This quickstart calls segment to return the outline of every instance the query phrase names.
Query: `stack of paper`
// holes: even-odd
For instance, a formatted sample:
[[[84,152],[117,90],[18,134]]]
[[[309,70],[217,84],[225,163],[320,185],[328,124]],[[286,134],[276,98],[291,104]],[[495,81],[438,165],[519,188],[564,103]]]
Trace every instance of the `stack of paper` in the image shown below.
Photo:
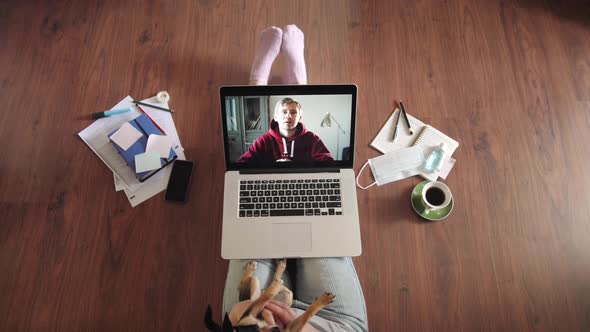
[[[132,104],[133,99],[129,95],[111,109],[131,107],[133,111],[99,119],[78,134],[82,139],[113,172],[116,192],[123,190],[131,205],[134,207],[166,189],[172,167],[168,166],[163,169],[147,180],[142,183],[135,177],[135,173],[128,166],[123,158],[111,143],[107,135],[120,128],[127,122],[142,114],[135,104]],[[184,160],[185,156],[171,113],[146,106],[140,106],[163,130],[167,136],[159,136],[172,140],[172,146],[179,159]],[[149,151],[156,151],[167,143],[160,138],[152,139]],[[156,97],[143,100],[143,102],[167,108],[167,103],[162,104],[157,102]]]

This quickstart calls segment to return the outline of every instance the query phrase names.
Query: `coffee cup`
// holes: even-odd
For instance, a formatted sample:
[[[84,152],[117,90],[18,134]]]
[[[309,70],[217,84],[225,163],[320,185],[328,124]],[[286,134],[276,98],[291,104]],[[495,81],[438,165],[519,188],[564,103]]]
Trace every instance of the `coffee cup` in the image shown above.
[[[452,195],[450,190],[447,185],[441,182],[437,181],[433,181],[426,183],[423,187],[421,195],[421,201],[424,214],[446,208],[450,204],[452,199]]]

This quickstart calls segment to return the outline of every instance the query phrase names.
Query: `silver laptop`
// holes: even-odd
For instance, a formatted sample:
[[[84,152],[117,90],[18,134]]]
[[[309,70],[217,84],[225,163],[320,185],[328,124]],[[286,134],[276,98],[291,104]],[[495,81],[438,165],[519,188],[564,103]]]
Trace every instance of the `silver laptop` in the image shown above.
[[[353,168],[357,89],[356,85],[301,85],[297,86],[225,86],[220,89],[223,134],[226,171],[225,175],[222,244],[222,258],[229,259],[357,256],[362,253],[354,172]]]

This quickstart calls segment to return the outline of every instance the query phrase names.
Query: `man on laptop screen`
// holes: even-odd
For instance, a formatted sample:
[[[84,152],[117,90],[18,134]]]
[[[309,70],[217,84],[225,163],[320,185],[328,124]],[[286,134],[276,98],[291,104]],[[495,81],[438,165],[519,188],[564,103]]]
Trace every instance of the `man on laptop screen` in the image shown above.
[[[307,163],[315,161],[333,161],[334,159],[331,154],[322,141],[319,136],[308,130],[301,120],[302,118],[302,107],[300,103],[292,98],[286,97],[277,102],[274,109],[274,115],[268,132],[259,137],[237,161],[238,164],[245,164],[268,165],[278,162],[296,162]]]
[[[225,259],[293,257],[329,257],[358,256],[362,252],[354,169],[354,142],[357,88],[353,85],[299,85],[295,86],[228,86],[220,88],[220,96],[225,159],[224,203],[221,254]]]

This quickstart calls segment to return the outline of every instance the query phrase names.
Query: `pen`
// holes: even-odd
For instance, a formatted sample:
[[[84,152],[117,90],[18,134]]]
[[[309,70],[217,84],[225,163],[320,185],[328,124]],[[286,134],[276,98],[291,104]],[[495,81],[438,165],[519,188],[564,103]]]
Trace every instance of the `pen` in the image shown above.
[[[393,137],[393,141],[395,142],[397,138],[397,134],[399,126],[399,120],[401,115],[401,111],[399,109],[395,109],[398,111],[398,114],[394,131]]]
[[[400,107],[407,125],[410,132],[410,135],[413,135],[413,130],[412,132],[411,126],[404,108],[402,101],[400,99],[399,103]]]
[[[140,106],[137,106],[142,113],[146,115],[157,128],[165,135],[167,135],[165,131],[149,116]]]
[[[92,113],[92,118],[97,119],[110,116],[113,115],[124,113],[131,111],[131,108],[127,108],[123,109],[111,110],[107,111],[99,112]]]
[[[150,107],[161,110],[173,113],[174,111],[170,109],[165,108],[158,106],[146,103],[141,102],[139,101],[133,100],[133,103],[140,105],[142,105]]]

